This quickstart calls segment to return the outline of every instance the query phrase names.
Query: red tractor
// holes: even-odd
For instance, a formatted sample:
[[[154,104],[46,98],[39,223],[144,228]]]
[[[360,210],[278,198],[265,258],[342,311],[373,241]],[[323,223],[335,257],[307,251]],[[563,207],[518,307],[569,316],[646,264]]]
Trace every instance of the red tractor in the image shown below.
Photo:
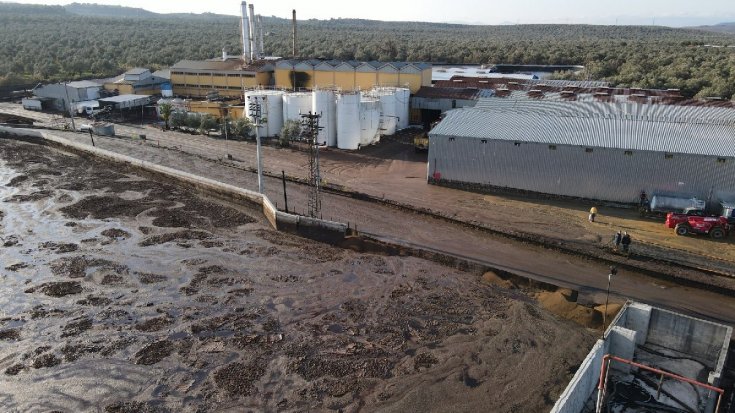
[[[714,239],[721,239],[727,235],[729,227],[727,218],[720,216],[707,216],[703,210],[695,209],[688,209],[681,213],[668,213],[666,217],[666,227],[675,229],[676,234],[682,236],[692,233],[697,234],[704,234],[708,235]]]

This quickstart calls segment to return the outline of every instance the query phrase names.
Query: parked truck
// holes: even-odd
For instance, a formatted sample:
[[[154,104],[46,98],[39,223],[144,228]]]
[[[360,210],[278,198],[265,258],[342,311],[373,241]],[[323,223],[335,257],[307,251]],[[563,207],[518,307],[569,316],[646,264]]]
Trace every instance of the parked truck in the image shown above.
[[[735,203],[721,202],[722,210],[721,215],[727,220],[731,230],[732,229],[735,228]]]
[[[726,236],[729,230],[729,226],[727,218],[720,216],[707,216],[704,211],[700,209],[689,208],[682,213],[669,212],[666,217],[666,226],[675,230],[676,235],[682,236],[690,234],[705,234],[714,239],[720,239]]]
[[[657,214],[664,215],[670,212],[681,213],[687,210],[705,210],[706,202],[693,197],[659,195],[658,195],[653,195],[649,203],[645,205],[642,205],[642,215],[649,214]]]

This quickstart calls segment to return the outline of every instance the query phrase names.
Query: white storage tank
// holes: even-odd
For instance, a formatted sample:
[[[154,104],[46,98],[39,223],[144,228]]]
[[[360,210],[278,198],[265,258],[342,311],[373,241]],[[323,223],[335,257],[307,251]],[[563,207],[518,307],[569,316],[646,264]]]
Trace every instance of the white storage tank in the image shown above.
[[[312,102],[313,98],[312,93],[299,92],[301,93],[290,93],[283,95],[283,117],[284,123],[289,120],[301,121],[301,114],[306,114],[312,111]]]
[[[381,135],[392,135],[396,132],[398,116],[396,105],[396,96],[394,88],[383,87],[379,88],[376,88],[371,91],[371,95],[375,96],[380,100],[381,122]]]
[[[406,88],[396,88],[396,100],[398,120],[397,125],[397,129],[400,130],[408,128],[409,124],[410,116],[409,108],[410,102],[410,89]]]
[[[360,121],[361,135],[360,142],[361,146],[366,146],[379,142],[380,114],[380,104],[379,100],[372,98],[362,98],[360,105]]]
[[[245,93],[245,107],[244,116],[252,120],[250,104],[254,102],[260,103],[261,107],[261,118],[268,121],[258,128],[260,136],[266,138],[278,136],[280,134],[283,124],[283,98],[284,92],[267,90],[258,90],[254,91],[249,91]]]
[[[360,93],[344,93],[337,95],[336,103],[337,125],[337,148],[342,149],[355,150],[359,148],[361,138],[360,119]]]
[[[338,146],[338,132],[336,98],[334,92],[327,90],[315,90],[313,94],[312,109],[315,114],[321,115],[320,122],[321,129],[318,134],[317,141],[322,144],[332,147]]]

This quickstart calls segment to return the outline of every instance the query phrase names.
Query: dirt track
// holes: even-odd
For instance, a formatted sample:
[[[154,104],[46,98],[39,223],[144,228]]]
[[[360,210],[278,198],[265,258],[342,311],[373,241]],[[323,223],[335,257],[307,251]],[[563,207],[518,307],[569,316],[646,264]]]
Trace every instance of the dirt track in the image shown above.
[[[549,408],[592,343],[593,335],[568,322],[557,320],[520,293],[485,284],[475,277],[416,259],[357,254],[272,231],[256,211],[203,199],[179,188],[147,180],[134,173],[35,145],[0,139],[3,237],[0,294],[0,403],[4,411],[172,411],[276,411],[333,410],[354,411],[542,411]]]

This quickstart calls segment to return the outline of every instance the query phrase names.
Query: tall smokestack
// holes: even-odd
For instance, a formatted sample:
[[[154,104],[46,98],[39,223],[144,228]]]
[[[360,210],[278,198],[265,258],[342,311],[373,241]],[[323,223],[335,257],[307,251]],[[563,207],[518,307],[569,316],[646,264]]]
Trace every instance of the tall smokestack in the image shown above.
[[[293,57],[296,58],[297,54],[297,32],[296,15],[296,11],[297,10],[293,9],[292,14],[292,20],[293,36],[292,34],[293,40],[292,38],[293,44]]]
[[[254,5],[251,3],[249,6],[250,33],[250,35],[251,60],[259,59],[259,56],[257,48],[256,39],[256,31],[254,9]]]
[[[246,2],[242,0],[241,5],[241,33],[243,49],[243,58],[248,61],[251,60],[251,47],[250,39],[249,35],[250,31],[248,20],[248,10]]]
[[[263,28],[261,15],[257,15],[257,20],[259,36],[259,55],[262,57],[266,56],[265,55],[264,49]]]

